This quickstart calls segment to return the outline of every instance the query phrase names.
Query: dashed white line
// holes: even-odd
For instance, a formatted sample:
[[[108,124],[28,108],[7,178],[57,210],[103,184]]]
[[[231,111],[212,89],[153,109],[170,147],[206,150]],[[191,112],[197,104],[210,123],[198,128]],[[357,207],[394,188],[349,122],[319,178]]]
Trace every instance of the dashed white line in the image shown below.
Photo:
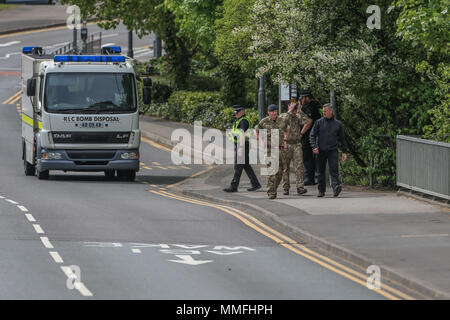
[[[28,209],[25,207],[20,205],[16,206],[22,211],[24,212],[28,212]]]
[[[35,228],[36,233],[41,234],[45,233],[42,229],[39,224],[33,224],[34,230]]]
[[[1,196],[0,195],[0,199],[5,199],[5,197]]]
[[[446,237],[450,235],[448,234],[418,234],[414,235],[401,235],[402,238],[418,238],[435,237]]]
[[[132,249],[132,252],[135,253],[141,253],[141,250],[139,249]]]
[[[63,259],[61,257],[58,252],[54,251],[50,251],[49,253],[52,257],[56,263],[63,263]]]
[[[40,237],[41,240],[44,245],[47,249],[51,249],[55,248],[53,246],[47,237]]]
[[[12,204],[17,205],[18,205],[18,203],[14,201],[9,199],[6,199],[4,200]]]
[[[35,218],[30,214],[25,214],[25,215],[29,222],[36,222]]]

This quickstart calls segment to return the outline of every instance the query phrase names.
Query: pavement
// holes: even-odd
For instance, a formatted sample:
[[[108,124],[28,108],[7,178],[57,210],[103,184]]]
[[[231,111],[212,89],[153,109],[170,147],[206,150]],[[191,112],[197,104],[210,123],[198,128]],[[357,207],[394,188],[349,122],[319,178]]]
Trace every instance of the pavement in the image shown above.
[[[66,11],[68,6],[52,5],[18,5],[20,6],[0,10],[0,34],[6,34],[31,30],[50,27],[60,26],[64,26],[69,15]]]
[[[244,172],[238,193],[229,194],[221,190],[230,184],[234,166],[225,164],[212,166],[206,171],[172,186],[174,190],[189,196],[242,208],[254,213],[259,218],[299,237],[304,244],[319,249],[353,267],[365,271],[370,265],[380,266],[382,279],[421,299],[450,299],[450,212],[448,208],[409,197],[401,196],[396,192],[385,192],[348,186],[344,186],[341,195],[335,199],[329,189],[324,198],[317,198],[317,186],[307,186],[308,193],[302,196],[296,195],[293,181],[291,181],[291,195],[284,197],[280,186],[277,200],[269,200],[264,187],[256,192],[247,192],[250,183]],[[158,118],[145,116],[141,118],[140,126],[144,136],[169,146],[174,146],[179,143],[171,141],[172,132],[176,129],[184,129],[193,134],[193,126],[186,124],[173,122]],[[262,184],[266,186],[266,178],[260,174],[260,164],[253,166]],[[202,151],[197,147],[195,154],[199,155]],[[207,142],[202,143],[203,150]]]

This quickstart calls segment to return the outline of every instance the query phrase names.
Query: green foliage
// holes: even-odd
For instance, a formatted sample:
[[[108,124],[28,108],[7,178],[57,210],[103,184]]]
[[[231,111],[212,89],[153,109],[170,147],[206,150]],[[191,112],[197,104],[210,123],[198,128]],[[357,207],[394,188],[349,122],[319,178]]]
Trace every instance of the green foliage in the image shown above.
[[[397,34],[405,40],[410,41],[414,47],[422,46],[431,52],[436,52],[449,55],[450,45],[450,20],[449,16],[450,0],[430,0],[426,1],[408,0],[397,0],[390,9],[401,9],[400,14],[397,20]]]

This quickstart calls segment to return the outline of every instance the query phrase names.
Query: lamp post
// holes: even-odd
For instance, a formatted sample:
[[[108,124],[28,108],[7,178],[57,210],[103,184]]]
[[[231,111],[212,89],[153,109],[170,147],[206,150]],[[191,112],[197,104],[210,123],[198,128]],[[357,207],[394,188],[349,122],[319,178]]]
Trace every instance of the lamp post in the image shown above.
[[[260,122],[263,117],[264,119],[265,114],[265,77],[263,73],[259,79],[258,101],[258,116]]]
[[[162,55],[162,43],[161,38],[157,35],[155,33],[155,38],[153,47],[154,51],[154,57],[156,58],[160,58]]]
[[[128,56],[132,58],[133,58],[134,54],[133,49],[133,32],[131,29],[128,33]]]

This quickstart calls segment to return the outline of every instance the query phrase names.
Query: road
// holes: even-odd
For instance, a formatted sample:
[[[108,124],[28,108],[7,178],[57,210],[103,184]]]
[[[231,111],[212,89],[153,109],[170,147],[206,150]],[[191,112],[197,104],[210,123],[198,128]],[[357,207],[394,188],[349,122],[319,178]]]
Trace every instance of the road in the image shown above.
[[[0,106],[0,299],[274,299],[382,299],[386,297],[350,279],[308,259],[276,241],[242,213],[175,195],[169,186],[207,168],[201,165],[179,167],[171,165],[170,154],[165,148],[144,141],[141,150],[142,168],[135,183],[106,180],[101,173],[66,173],[52,172],[49,181],[43,181],[23,175],[20,148],[21,128],[20,98]],[[19,91],[20,50],[25,45],[49,46],[70,41],[71,30],[60,29],[0,38],[0,104]],[[110,43],[126,46],[126,29],[104,32]],[[80,283],[74,287],[70,274],[78,274]],[[136,47],[143,47],[149,43],[148,39],[135,41]]]

